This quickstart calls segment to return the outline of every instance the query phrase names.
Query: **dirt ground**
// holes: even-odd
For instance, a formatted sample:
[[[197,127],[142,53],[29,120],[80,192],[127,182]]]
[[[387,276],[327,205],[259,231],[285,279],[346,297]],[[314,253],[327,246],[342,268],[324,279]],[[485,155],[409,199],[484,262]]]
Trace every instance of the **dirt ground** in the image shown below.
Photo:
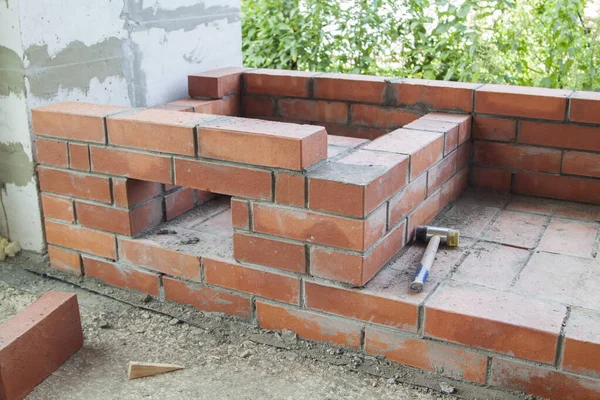
[[[291,332],[277,333],[262,330],[247,323],[213,314],[202,314],[187,307],[160,303],[141,296],[88,281],[83,282],[60,275],[47,268],[45,258],[25,253],[8,262],[0,263],[0,322],[10,317],[48,290],[54,290],[78,293],[85,339],[84,347],[31,393],[28,399],[301,399],[413,399],[424,400],[461,398],[510,400],[524,397],[459,382],[338,347],[299,340]],[[125,378],[128,361],[141,361],[173,363],[185,366],[184,370],[158,376],[129,381]],[[447,383],[456,389],[452,396],[440,393],[440,383]],[[83,286],[73,285],[64,279]]]

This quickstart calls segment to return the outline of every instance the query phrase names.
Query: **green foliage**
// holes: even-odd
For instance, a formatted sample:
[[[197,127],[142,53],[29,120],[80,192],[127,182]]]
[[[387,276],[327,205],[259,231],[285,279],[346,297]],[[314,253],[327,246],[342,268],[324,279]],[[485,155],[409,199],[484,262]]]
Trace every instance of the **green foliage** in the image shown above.
[[[506,83],[519,85],[592,90],[600,90],[600,18],[584,20],[584,11],[589,1],[583,0],[305,0],[242,0],[244,65],[254,67],[343,72],[457,81]]]

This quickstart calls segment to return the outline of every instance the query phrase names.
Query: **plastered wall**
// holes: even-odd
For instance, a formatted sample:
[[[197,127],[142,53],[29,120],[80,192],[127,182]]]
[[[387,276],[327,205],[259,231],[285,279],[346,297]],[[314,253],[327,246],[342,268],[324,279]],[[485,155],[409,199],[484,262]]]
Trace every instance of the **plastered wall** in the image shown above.
[[[34,175],[35,164],[30,129],[30,108],[62,101],[84,101],[136,107],[153,106],[183,97],[187,92],[187,75],[224,66],[242,66],[239,0],[152,0],[1,0],[0,5],[0,181],[4,211],[0,209],[0,235],[10,234],[12,240],[19,240],[25,249],[40,251],[44,249],[37,184]]]

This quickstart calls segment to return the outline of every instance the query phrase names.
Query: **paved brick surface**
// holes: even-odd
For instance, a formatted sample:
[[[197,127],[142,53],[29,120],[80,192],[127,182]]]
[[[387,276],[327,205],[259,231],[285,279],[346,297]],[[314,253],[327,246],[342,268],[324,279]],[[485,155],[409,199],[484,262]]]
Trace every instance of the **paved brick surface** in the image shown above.
[[[525,265],[530,255],[528,251],[497,244],[484,242],[480,242],[471,249],[470,253],[462,263],[452,277],[453,280],[480,285],[502,290],[507,290],[510,286],[513,280]]]
[[[596,238],[600,225],[574,221],[568,221],[553,219],[548,226],[539,244],[538,249],[543,251],[590,258],[593,254]]]
[[[536,244],[544,228],[547,218],[540,216],[530,214],[511,212],[513,211],[502,211],[486,233],[484,238],[487,240],[512,246],[522,248],[533,248]]]
[[[566,337],[563,357],[561,367],[574,372],[593,376],[600,377],[600,312],[578,308],[574,308],[567,323],[565,335]]]

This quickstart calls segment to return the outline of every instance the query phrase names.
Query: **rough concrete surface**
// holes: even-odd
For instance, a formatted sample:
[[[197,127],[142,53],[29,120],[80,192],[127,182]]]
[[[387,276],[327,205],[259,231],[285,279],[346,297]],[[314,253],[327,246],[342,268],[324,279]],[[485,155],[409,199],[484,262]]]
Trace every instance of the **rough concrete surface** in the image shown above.
[[[29,399],[198,399],[415,399],[421,400],[458,398],[479,399],[517,399],[522,397],[456,381],[360,354],[340,347],[298,340],[290,332],[282,334],[266,331],[246,323],[214,314],[203,314],[175,304],[162,304],[141,295],[107,287],[95,282],[84,282],[58,274],[47,268],[47,260],[37,255],[25,253],[0,265],[0,321],[17,312],[49,289],[78,293],[85,338],[84,347],[30,394]],[[142,361],[181,364],[186,369],[164,375],[128,381],[126,377],[128,361]],[[456,396],[441,394],[440,388],[444,383],[456,388]],[[86,286],[78,287],[61,279]]]

